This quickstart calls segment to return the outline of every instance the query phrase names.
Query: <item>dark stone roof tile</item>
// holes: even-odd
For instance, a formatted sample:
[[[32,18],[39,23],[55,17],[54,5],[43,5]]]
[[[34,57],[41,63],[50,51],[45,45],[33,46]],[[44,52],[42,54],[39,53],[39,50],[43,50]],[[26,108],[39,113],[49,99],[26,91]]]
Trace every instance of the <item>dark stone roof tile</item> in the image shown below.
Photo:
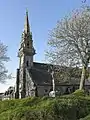
[[[34,67],[30,69],[29,72],[30,73],[33,80],[35,84],[39,85],[42,84],[51,84],[51,79],[52,81],[51,76],[51,74],[46,71],[45,71],[41,69],[38,69]]]

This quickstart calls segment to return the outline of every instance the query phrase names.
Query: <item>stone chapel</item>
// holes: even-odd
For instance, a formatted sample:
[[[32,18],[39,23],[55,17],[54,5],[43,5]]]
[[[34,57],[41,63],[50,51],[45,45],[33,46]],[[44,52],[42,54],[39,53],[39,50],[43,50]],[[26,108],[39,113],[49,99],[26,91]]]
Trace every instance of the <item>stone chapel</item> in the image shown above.
[[[36,52],[35,53],[35,49],[33,45],[32,33],[30,29],[29,23],[28,12],[26,12],[24,28],[21,39],[20,46],[18,53],[19,61],[19,68],[17,69],[16,86],[15,94],[15,98],[24,98],[30,96],[44,96],[48,95],[51,90],[52,92],[52,74],[51,76],[52,69],[50,68],[54,67],[54,70],[60,70],[60,66],[56,65],[47,64],[43,63],[34,62],[34,59],[33,59]],[[62,94],[68,89],[66,88],[70,88],[70,90],[75,89],[77,89],[79,85],[78,82],[77,83],[67,84],[69,83],[63,84],[56,84],[56,88],[60,89],[60,90]],[[86,85],[89,87],[90,87],[90,86]]]

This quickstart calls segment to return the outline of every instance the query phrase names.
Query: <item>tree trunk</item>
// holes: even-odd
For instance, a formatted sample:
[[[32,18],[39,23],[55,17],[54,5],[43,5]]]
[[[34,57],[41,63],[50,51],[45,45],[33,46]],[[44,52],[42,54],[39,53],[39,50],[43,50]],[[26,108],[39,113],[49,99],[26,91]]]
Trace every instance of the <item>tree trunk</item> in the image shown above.
[[[83,66],[82,68],[82,72],[80,84],[79,88],[80,90],[84,89],[86,76],[87,72],[87,66]]]

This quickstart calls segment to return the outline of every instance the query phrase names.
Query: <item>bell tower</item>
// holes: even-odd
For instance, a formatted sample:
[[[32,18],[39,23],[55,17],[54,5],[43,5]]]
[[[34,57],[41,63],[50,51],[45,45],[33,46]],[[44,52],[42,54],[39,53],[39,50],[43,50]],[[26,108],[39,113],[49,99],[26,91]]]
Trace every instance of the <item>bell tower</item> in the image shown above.
[[[28,16],[28,11],[26,11],[26,15],[25,19],[24,30],[22,34],[22,39],[20,44],[20,48],[18,54],[18,55],[20,59],[20,65],[19,63],[20,68],[23,67],[31,68],[33,65],[33,57],[35,54],[35,49],[33,47],[32,33],[30,31],[29,21]]]
[[[20,91],[19,92],[19,96],[22,96],[19,98],[24,98],[26,94],[26,69],[31,69],[29,68],[33,67],[33,57],[35,54],[35,50],[33,46],[32,33],[30,31],[29,21],[28,16],[28,11],[26,11],[25,22],[24,26],[24,30],[22,34],[22,38],[20,44],[20,48],[18,53],[19,61],[20,59],[19,64],[19,87]]]

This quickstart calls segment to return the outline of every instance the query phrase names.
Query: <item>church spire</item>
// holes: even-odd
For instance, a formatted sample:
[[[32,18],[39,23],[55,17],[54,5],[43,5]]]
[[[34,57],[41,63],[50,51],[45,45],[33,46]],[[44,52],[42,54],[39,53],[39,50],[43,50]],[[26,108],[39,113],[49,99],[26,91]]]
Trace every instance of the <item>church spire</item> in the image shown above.
[[[28,10],[26,10],[25,22],[24,27],[24,32],[27,33],[25,34],[30,33],[30,29],[28,16]]]

